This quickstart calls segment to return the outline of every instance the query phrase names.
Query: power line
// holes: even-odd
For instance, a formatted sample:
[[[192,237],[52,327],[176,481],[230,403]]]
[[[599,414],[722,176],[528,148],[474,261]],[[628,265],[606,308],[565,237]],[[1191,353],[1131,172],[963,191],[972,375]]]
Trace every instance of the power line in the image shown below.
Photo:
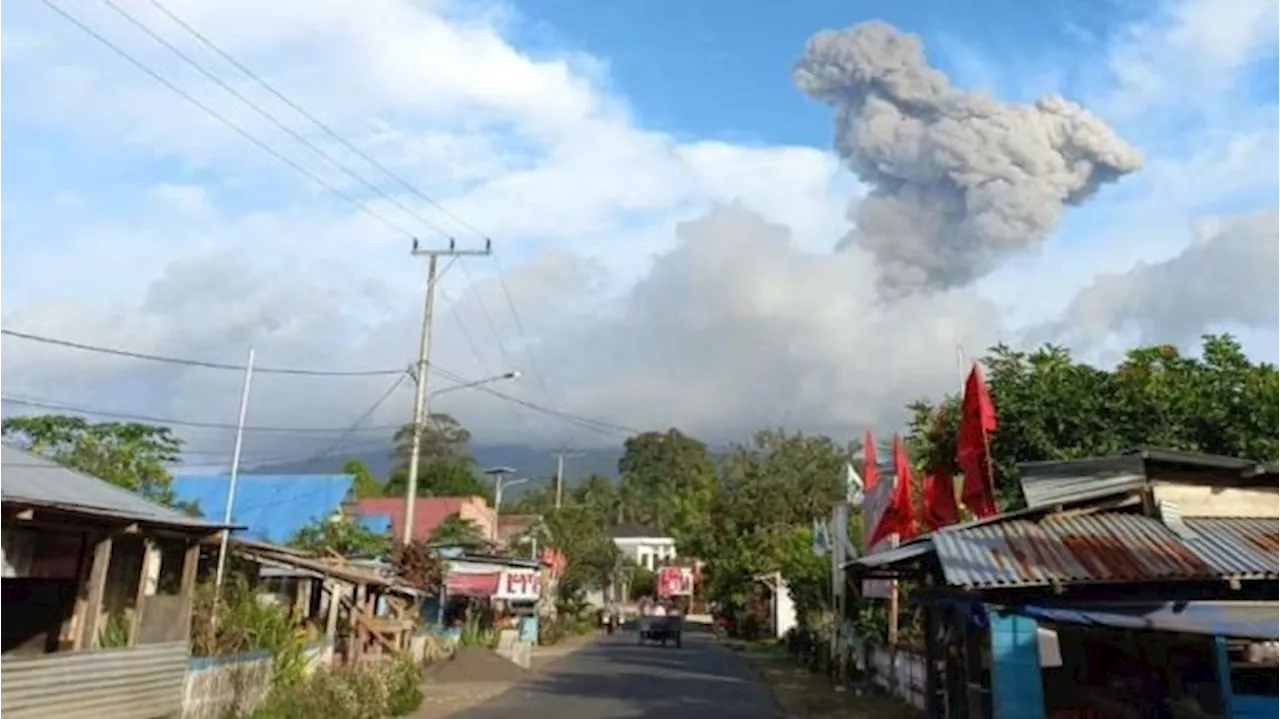
[[[233,430],[237,428],[236,424],[197,421],[147,415],[118,412],[33,398],[27,398],[6,394],[0,394],[0,401],[22,406],[48,410],[72,412],[99,417],[147,422],[156,424],[211,429]],[[316,428],[270,426],[246,426],[244,431],[307,434],[327,434],[346,433],[351,431],[349,427]],[[399,430],[401,425],[387,425],[361,428],[357,431],[366,432]]]
[[[209,49],[235,67],[269,93],[305,118],[331,138],[384,174],[419,199],[436,209],[459,225],[483,239],[490,239],[474,226],[453,213],[398,174],[358,147],[297,103],[289,98],[231,54],[223,49],[193,26],[184,20],[158,0],[148,0],[152,5]],[[434,229],[448,236],[444,231],[433,225]]]
[[[417,219],[446,238],[451,236],[432,221],[353,170],[313,142],[247,97],[216,74],[209,70],[181,49],[111,0],[100,0],[132,25],[171,51],[199,73],[214,82],[296,141],[310,149],[338,170],[403,211]],[[189,25],[183,23],[157,3],[152,3],[190,32],[194,32]]]
[[[0,329],[0,334],[19,338],[40,343],[55,345],[83,351],[157,362],[229,371],[243,372],[245,367],[240,365],[158,355],[94,345],[7,329]],[[387,376],[403,374],[405,368],[348,371],[293,368],[254,367],[254,373],[261,373],[308,376],[353,377]]]
[[[391,229],[409,238],[414,238],[413,234],[368,205],[329,183],[314,172],[285,155],[181,88],[152,68],[86,24],[70,12],[50,0],[40,0],[46,6],[172,92],[223,124],[245,139],[359,210]]]
[[[391,179],[413,195],[436,209],[459,225],[490,242],[489,237],[476,227],[448,209],[404,178],[367,153],[280,91],[237,58],[225,50],[158,0],[148,0],[155,8],[201,43],[277,99],[309,121],[321,131]],[[447,237],[449,233],[351,171],[294,130],[285,126],[276,118],[263,110],[225,82],[205,69],[187,55],[108,0],[102,0],[149,35],[176,53],[203,74],[210,78],[295,138],[320,154],[348,174]],[[511,295],[499,264],[498,274],[501,287],[523,340],[532,371],[545,399],[551,406],[556,404],[528,345],[528,336]],[[498,343],[504,361],[511,363],[510,356],[482,297],[477,293],[477,301],[485,320]],[[463,262],[463,270],[471,284],[475,284]]]

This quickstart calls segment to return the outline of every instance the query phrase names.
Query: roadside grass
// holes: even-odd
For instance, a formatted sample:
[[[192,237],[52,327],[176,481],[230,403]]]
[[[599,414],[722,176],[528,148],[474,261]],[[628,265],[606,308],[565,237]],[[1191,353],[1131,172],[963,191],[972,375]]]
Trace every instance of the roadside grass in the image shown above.
[[[752,642],[724,639],[723,644],[749,661],[790,719],[914,719],[918,719],[923,715],[912,706],[894,697],[873,695],[846,688],[842,692],[826,677],[798,664],[788,656],[785,647],[774,642]]]

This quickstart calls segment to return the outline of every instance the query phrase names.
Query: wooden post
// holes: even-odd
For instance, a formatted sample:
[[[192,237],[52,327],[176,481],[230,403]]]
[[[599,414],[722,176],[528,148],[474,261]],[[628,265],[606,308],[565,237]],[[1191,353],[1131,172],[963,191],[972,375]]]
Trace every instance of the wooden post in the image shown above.
[[[892,579],[890,585],[890,590],[887,605],[887,642],[890,649],[896,649],[899,641],[899,585],[897,579]]]
[[[99,538],[94,548],[93,561],[88,582],[88,591],[81,630],[77,638],[75,649],[94,649],[98,642],[98,634],[113,544],[111,536],[106,535]]]
[[[135,594],[134,610],[130,625],[129,636],[129,646],[137,646],[143,614],[143,609],[148,593],[148,586],[153,566],[159,558],[157,554],[155,542],[149,537],[143,539],[142,559],[138,583]]]
[[[177,639],[189,641],[191,636],[192,614],[194,607],[200,555],[200,540],[191,540],[188,545],[184,557],[183,569],[179,593],[181,598],[181,608],[179,617],[180,627],[180,635]]]

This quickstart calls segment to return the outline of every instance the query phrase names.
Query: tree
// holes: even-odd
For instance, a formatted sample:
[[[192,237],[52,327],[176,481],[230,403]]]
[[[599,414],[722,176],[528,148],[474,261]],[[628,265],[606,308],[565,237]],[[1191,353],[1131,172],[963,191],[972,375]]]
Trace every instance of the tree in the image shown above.
[[[346,557],[371,558],[383,556],[387,552],[389,539],[385,534],[373,531],[356,521],[341,516],[324,519],[316,519],[298,530],[287,542],[288,546],[321,555],[330,550]]]
[[[492,503],[492,489],[476,473],[471,465],[461,461],[439,461],[421,465],[417,490],[417,496],[454,497],[452,496],[480,496]],[[390,496],[402,496],[407,488],[407,471],[395,471],[383,489],[383,494]]]
[[[0,425],[0,433],[6,439],[55,462],[136,492],[153,501],[197,514],[199,509],[191,504],[178,502],[172,490],[172,477],[166,466],[179,462],[182,442],[169,428],[145,424],[113,422],[91,423],[80,417],[60,415],[6,417]]]
[[[433,544],[445,544],[462,546],[483,544],[486,540],[480,528],[471,520],[462,518],[460,514],[454,513],[445,518],[432,532],[428,541]]]
[[[561,602],[572,607],[577,604],[585,590],[605,587],[613,580],[621,565],[622,556],[615,543],[594,522],[590,512],[579,506],[566,506],[547,515],[545,519],[545,547],[558,550],[564,555],[566,564],[560,579],[559,589]]]
[[[626,439],[624,456],[619,461],[618,468],[622,478],[620,494],[626,498],[621,513],[624,518],[668,533],[684,545],[694,544],[707,531],[707,519],[717,482],[715,462],[705,444],[674,429],[663,432],[648,432]]]
[[[420,464],[427,465],[438,462],[471,464],[473,460],[469,451],[471,433],[452,416],[444,413],[431,413],[424,424],[421,437],[419,453]],[[397,431],[394,437],[394,468],[396,472],[407,471],[412,450],[413,424],[406,424]]]
[[[354,476],[353,491],[357,499],[380,496],[383,490],[383,483],[376,478],[362,460],[351,458],[343,465],[342,472]]]
[[[797,608],[803,615],[819,611],[827,605],[822,560],[811,555],[811,521],[829,517],[832,505],[844,495],[843,470],[851,450],[826,437],[770,431],[757,432],[751,444],[735,446],[722,465],[720,483],[710,509],[710,523],[704,543],[698,547],[698,555],[706,559],[707,597],[728,606],[743,607],[755,593],[753,574],[780,570],[786,580],[797,584]]]
[[[570,492],[570,501],[574,504],[582,507],[590,516],[592,523],[601,528],[613,527],[617,524],[620,507],[620,495],[618,486],[607,478],[598,474],[592,474]]]
[[[1249,458],[1263,463],[1277,458],[1280,375],[1274,365],[1250,362],[1237,341],[1228,336],[1205,336],[1200,357],[1182,355],[1176,348],[1163,345],[1134,348],[1115,369],[1107,371],[1073,360],[1066,349],[1049,345],[1027,353],[998,344],[983,358],[988,383],[1001,426],[991,438],[994,473],[1002,507],[1016,506],[1021,500],[1016,465],[1021,462],[1071,459],[1112,454],[1140,445]],[[923,401],[913,404],[909,441],[915,459],[957,474],[954,458],[959,397],[950,395],[937,402]]]

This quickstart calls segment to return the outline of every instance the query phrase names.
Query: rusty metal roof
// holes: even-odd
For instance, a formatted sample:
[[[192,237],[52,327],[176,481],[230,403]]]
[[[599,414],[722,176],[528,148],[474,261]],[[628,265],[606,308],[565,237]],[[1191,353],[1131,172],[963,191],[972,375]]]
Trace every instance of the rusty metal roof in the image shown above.
[[[1223,576],[1235,578],[1276,578],[1278,557],[1280,553],[1280,521],[1273,519],[1239,518],[1186,518],[1182,521],[1198,536],[1184,542],[1194,553]]]
[[[1280,577],[1280,560],[1275,552],[1277,521],[1262,519],[1187,519],[1185,523],[1199,535],[1193,539],[1181,539],[1159,520],[1140,515],[1113,512],[1084,515],[1050,515],[1040,519],[1024,518],[934,533],[933,541],[947,584],[965,587],[1004,588],[1087,583],[1114,583],[1211,579],[1264,579]]]

